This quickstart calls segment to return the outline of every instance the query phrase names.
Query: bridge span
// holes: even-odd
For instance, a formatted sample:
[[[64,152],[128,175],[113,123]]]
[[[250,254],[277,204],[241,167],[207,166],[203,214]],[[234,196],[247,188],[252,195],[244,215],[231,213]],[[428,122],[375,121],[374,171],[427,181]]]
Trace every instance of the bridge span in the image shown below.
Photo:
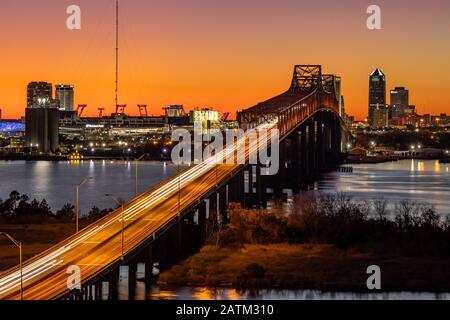
[[[117,299],[120,266],[128,266],[129,292],[135,289],[138,263],[145,263],[145,283],[152,283],[154,265],[164,270],[194,252],[203,244],[209,233],[227,220],[227,203],[239,202],[246,207],[265,206],[270,196],[281,196],[286,189],[298,190],[322,172],[334,168],[340,161],[340,155],[349,135],[340,116],[341,108],[340,78],[334,75],[322,75],[321,66],[295,66],[291,85],[286,92],[238,113],[238,119],[243,129],[278,129],[280,133],[280,167],[276,176],[265,176],[260,173],[263,168],[260,164],[224,164],[227,157],[245,146],[245,157],[247,161],[262,147],[269,146],[269,136],[259,136],[257,145],[249,144],[244,136],[232,146],[225,147],[200,163],[186,169],[173,178],[162,182],[118,209],[67,239],[24,263],[22,279],[24,299],[36,300],[51,299],[100,299],[103,295],[103,283],[108,282],[108,298]],[[20,270],[16,267],[0,274],[0,299],[20,299]],[[69,289],[67,268],[76,265],[81,271],[81,290]]]

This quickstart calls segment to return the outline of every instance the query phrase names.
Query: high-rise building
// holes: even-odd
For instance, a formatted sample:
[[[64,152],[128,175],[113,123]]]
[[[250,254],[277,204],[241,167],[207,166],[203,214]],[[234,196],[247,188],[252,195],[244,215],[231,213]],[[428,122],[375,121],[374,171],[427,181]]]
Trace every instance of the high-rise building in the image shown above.
[[[372,127],[375,128],[383,128],[388,127],[388,109],[380,106],[374,110],[373,111],[373,118],[374,116]]]
[[[55,95],[55,100],[58,100],[60,105],[60,110],[67,111],[74,111],[74,86],[72,85],[62,84],[58,84],[54,87],[56,88]]]
[[[374,126],[374,111],[377,109],[386,109],[386,82],[385,75],[378,68],[370,74],[369,79],[369,98],[368,115],[368,119],[369,125]]]
[[[43,153],[54,153],[59,147],[59,109],[57,104],[53,103],[46,99],[40,98],[36,104],[26,108],[25,117],[25,138],[27,147],[35,148]]]
[[[409,105],[409,91],[403,87],[397,87],[390,91],[390,106],[389,108],[391,112],[390,119],[393,124],[397,124],[399,117],[404,113],[408,111]]]
[[[43,82],[30,82],[27,87],[27,107],[30,107],[38,103],[38,100],[40,100],[44,99],[48,101],[52,101],[52,85],[51,83]]]

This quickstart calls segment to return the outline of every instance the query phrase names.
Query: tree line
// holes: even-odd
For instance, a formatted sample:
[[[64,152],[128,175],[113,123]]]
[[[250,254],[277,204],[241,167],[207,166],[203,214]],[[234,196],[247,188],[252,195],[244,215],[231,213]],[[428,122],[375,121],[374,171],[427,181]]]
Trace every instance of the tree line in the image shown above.
[[[342,249],[347,249],[351,247],[384,254],[397,254],[418,256],[450,256],[450,218],[439,216],[433,206],[427,203],[421,203],[405,200],[394,203],[381,199],[370,202],[359,202],[354,200],[349,196],[341,193],[333,194],[322,194],[308,193],[297,196],[294,202],[292,212],[287,214],[279,205],[270,210],[250,209],[243,209],[237,204],[231,204],[229,209],[230,217],[229,223],[211,237],[211,241],[221,246],[240,246],[247,243],[261,244],[282,243],[333,244]]]
[[[47,223],[52,221],[57,222],[71,222],[75,220],[75,206],[69,203],[66,204],[60,209],[55,212],[54,213],[45,199],[40,201],[36,199],[29,200],[31,199],[25,194],[21,194],[17,191],[12,191],[7,199],[4,200],[0,199],[0,223]],[[88,222],[97,220],[112,211],[112,209],[104,209],[102,210],[94,206],[87,214],[79,219]]]

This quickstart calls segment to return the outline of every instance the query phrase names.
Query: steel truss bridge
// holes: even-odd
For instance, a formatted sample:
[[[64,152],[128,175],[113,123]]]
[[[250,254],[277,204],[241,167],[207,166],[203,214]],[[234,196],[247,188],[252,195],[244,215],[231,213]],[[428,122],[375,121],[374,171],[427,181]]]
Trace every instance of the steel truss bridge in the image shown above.
[[[245,156],[247,160],[257,152],[258,146],[250,146],[244,137],[235,144],[218,151],[211,157],[181,172],[176,176],[159,184],[125,204],[123,209],[118,209],[53,247],[25,262],[22,269],[23,297],[30,300],[65,299],[101,299],[105,297],[117,299],[119,271],[122,266],[128,266],[129,291],[135,288],[138,263],[145,263],[144,281],[149,284],[154,279],[153,268],[157,264],[162,271],[196,251],[204,242],[210,230],[227,220],[227,203],[240,202],[247,206],[264,206],[266,194],[264,188],[282,189],[284,180],[291,185],[298,185],[299,181],[308,178],[314,173],[337,164],[347,132],[340,115],[341,94],[340,89],[340,78],[334,75],[323,75],[320,65],[297,65],[294,69],[291,85],[286,92],[238,113],[238,119],[243,129],[279,129],[281,142],[280,155],[282,163],[280,171],[276,177],[265,179],[258,174],[258,166],[233,164],[222,164],[229,155],[237,152],[238,148],[246,147]],[[20,287],[21,279],[19,267],[15,267],[0,274],[0,299],[20,299]],[[68,283],[70,265],[80,268],[81,290],[69,288]],[[259,136],[258,141],[259,147],[269,145],[268,137]]]

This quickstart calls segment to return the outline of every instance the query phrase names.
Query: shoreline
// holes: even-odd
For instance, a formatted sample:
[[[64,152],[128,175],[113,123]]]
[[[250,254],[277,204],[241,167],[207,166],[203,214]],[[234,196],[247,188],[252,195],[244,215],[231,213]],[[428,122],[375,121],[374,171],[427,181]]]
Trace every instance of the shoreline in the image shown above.
[[[268,245],[246,245],[241,249],[221,248],[210,246],[205,246],[197,253],[162,273],[157,281],[157,285],[163,287],[209,287],[242,290],[317,290],[323,292],[377,293],[386,292],[416,292],[445,293],[450,292],[450,276],[439,270],[447,270],[450,266],[450,259],[444,259],[432,257],[410,257],[365,253],[355,250],[341,250],[331,245],[304,245],[270,244]],[[367,289],[366,282],[369,276],[366,272],[367,267],[374,264],[379,265],[381,269],[382,289],[371,291]],[[250,264],[256,264],[262,267],[264,271],[264,276],[245,273],[245,268]]]
[[[91,161],[101,161],[105,160],[126,161],[132,161],[136,160],[136,157],[120,157],[116,156],[106,157],[108,156],[102,157],[85,157],[81,159],[71,159],[65,156],[22,156],[18,157],[14,156],[0,156],[0,161],[6,161],[10,162],[15,161],[38,161],[57,162],[64,161],[64,162],[68,161],[72,162]],[[170,158],[166,159],[155,157],[143,159],[139,161],[155,161],[159,162],[170,161]]]

